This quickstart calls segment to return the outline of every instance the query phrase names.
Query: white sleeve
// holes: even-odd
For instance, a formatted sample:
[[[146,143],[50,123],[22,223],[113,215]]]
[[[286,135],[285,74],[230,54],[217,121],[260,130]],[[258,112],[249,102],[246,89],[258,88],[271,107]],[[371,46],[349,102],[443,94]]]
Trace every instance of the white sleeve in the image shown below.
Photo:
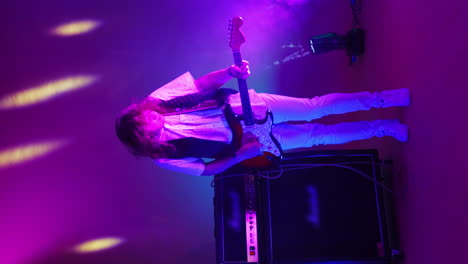
[[[194,79],[190,72],[186,72],[163,86],[152,92],[149,96],[154,98],[158,98],[164,100],[168,100],[179,96],[197,92],[198,91],[196,87]]]
[[[197,176],[201,176],[205,168],[205,164],[203,160],[199,158],[186,158],[182,159],[156,159],[154,160],[155,164],[163,168],[183,173]]]

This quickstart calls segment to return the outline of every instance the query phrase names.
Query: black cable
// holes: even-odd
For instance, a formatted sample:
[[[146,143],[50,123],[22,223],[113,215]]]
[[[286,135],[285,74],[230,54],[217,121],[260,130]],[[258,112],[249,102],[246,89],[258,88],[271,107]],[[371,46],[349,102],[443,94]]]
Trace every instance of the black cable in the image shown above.
[[[359,17],[361,13],[362,9],[362,0],[350,0],[350,6],[352,10],[353,16],[353,28],[359,27],[360,24]]]

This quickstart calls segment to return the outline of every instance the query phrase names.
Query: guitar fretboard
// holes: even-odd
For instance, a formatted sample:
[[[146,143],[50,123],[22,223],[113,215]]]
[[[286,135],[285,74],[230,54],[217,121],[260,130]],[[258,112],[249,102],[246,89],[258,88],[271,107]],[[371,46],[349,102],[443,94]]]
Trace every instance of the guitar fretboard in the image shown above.
[[[246,80],[241,78],[237,78],[240,95],[242,106],[244,118],[244,122],[246,126],[251,126],[255,124],[249,97],[247,84]],[[240,51],[233,50],[233,54],[234,60],[235,65],[240,66],[242,65],[242,58],[240,52]]]

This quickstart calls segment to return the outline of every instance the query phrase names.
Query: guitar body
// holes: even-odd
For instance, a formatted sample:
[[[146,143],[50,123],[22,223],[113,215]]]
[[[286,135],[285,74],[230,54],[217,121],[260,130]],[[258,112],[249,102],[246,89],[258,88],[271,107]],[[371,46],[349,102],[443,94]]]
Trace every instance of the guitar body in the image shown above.
[[[247,167],[254,168],[264,168],[278,165],[281,160],[282,155],[282,151],[279,143],[271,132],[273,124],[273,115],[271,111],[267,111],[265,118],[260,120],[255,119],[255,124],[250,126],[246,126],[244,121],[243,115],[236,115],[228,105],[224,112],[229,125],[233,133],[233,139],[231,143],[236,149],[240,149],[242,142],[242,138],[245,133],[250,132],[257,136],[261,145],[261,151],[262,155],[242,161],[240,164]]]
[[[233,132],[233,146],[237,149],[241,148],[243,134],[247,132],[251,132],[258,137],[261,148],[261,155],[241,162],[242,165],[254,168],[263,168],[272,166],[278,164],[282,157],[282,151],[280,145],[271,132],[273,124],[273,117],[272,112],[268,111],[265,118],[261,120],[255,119],[252,110],[246,80],[237,77],[243,115],[235,115],[229,104],[225,109],[225,114],[228,122]],[[234,17],[231,21],[229,29],[230,36],[229,45],[232,49],[235,65],[242,66],[242,58],[240,52],[240,45],[245,42],[245,38],[240,29],[243,23],[242,17]]]

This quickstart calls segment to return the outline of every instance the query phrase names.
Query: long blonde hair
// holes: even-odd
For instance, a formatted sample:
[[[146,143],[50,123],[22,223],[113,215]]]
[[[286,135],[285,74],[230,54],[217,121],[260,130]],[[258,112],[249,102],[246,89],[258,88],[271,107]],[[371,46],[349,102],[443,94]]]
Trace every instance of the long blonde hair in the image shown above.
[[[149,97],[138,103],[133,103],[122,111],[117,118],[115,127],[117,136],[122,143],[128,148],[131,153],[137,157],[148,157],[153,159],[166,158],[175,152],[175,148],[173,145],[166,142],[160,142],[157,140],[148,140],[144,135],[141,122],[138,121],[138,117],[142,115],[143,111],[151,110],[161,114],[165,112],[164,108],[160,106],[161,100],[156,98]]]

